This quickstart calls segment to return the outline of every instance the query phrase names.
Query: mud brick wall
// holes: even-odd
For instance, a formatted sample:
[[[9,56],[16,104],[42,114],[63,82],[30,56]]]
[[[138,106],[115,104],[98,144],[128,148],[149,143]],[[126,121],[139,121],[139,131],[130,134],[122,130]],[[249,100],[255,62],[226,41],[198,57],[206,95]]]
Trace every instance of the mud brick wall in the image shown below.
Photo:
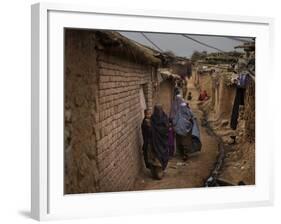
[[[171,109],[173,95],[174,89],[171,80],[166,80],[162,82],[161,83],[160,85],[159,102],[163,107],[164,112],[169,116]]]
[[[96,138],[93,129],[95,122],[95,115],[98,101],[97,94],[98,87],[97,55],[95,49],[95,40],[90,31],[65,30],[65,60],[64,89],[65,93],[64,100],[64,108],[65,124],[64,131],[65,141],[64,139],[65,158],[64,169],[65,193],[73,193],[94,192],[98,191],[98,182],[99,178],[97,165]]]
[[[192,69],[192,75],[193,81],[195,86],[198,87],[199,83],[199,76],[198,67],[196,66],[195,65]]]
[[[255,83],[250,77],[249,80],[245,93],[245,110],[244,114],[245,124],[245,140],[251,143],[255,142]]]
[[[64,121],[64,137],[65,158],[64,169],[65,193],[82,193],[131,190],[136,177],[143,166],[141,150],[142,143],[141,126],[143,112],[140,106],[140,88],[143,88],[147,106],[152,109],[152,91],[151,76],[152,66],[139,64],[121,55],[113,55],[101,49],[95,31],[65,30],[65,72]]]
[[[97,154],[100,178],[100,188],[104,191],[119,191],[132,189],[136,177],[142,167],[142,158],[141,154],[142,138],[140,126],[142,121],[142,111],[140,105],[140,88],[143,88],[145,97],[149,108],[152,107],[151,69],[143,65],[139,65],[115,57],[109,56],[101,52],[97,60],[99,71],[99,105],[98,109],[99,117],[98,122],[95,127],[97,142]]]
[[[199,75],[199,81],[198,83],[200,87],[202,90],[206,90],[208,95],[211,97],[212,97],[212,78],[210,74],[211,73],[205,73],[201,75],[199,73],[198,77]]]
[[[219,82],[219,86],[216,93],[218,97],[215,107],[216,117],[218,119],[225,119],[230,120],[232,112],[235,95],[236,91],[236,87],[234,86],[226,85],[224,82],[223,78],[220,77]]]

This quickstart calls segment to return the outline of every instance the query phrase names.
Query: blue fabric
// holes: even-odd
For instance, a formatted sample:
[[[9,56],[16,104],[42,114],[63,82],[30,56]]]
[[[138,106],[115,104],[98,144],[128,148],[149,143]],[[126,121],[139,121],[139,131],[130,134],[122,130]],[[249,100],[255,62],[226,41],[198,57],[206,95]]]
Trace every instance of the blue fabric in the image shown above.
[[[248,74],[245,72],[241,72],[243,73],[239,74],[237,82],[237,86],[240,88],[246,88],[246,87],[248,80]]]
[[[196,117],[193,117],[192,121],[193,119],[192,137],[193,136],[194,136],[198,138],[199,140],[200,138],[200,132],[198,124]]]
[[[180,107],[177,114],[176,115],[173,120],[174,129],[177,134],[183,136],[187,136],[191,131],[192,137],[192,147],[189,152],[189,153],[193,153],[201,150],[202,145],[200,137],[200,131],[198,123],[196,118],[193,114],[190,109],[187,108],[187,106],[180,106]]]
[[[191,119],[192,121],[193,116],[192,112],[188,109],[186,105],[184,106],[180,106],[178,111],[173,119],[173,123],[175,132],[179,135],[186,136],[192,129],[192,124]]]
[[[183,103],[184,102],[182,98],[177,96],[175,96],[175,99],[173,101],[170,113],[170,118],[173,119],[174,119],[179,110],[181,103]]]
[[[193,117],[193,121],[192,134],[192,152],[200,151],[202,146],[201,140],[200,137],[200,131],[198,123],[196,117]]]

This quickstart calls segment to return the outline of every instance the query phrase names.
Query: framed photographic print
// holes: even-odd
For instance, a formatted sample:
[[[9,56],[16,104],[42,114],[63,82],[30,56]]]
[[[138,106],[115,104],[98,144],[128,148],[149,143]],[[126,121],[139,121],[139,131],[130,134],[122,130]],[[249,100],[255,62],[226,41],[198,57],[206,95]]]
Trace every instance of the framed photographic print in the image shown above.
[[[270,138],[270,118],[267,105],[267,93],[270,83],[273,19],[264,18],[180,12],[146,11],[117,9],[113,10],[79,6],[39,3],[32,6],[32,204],[32,217],[39,220],[164,212],[173,212],[197,209],[270,205],[273,201],[273,189],[272,148]]]

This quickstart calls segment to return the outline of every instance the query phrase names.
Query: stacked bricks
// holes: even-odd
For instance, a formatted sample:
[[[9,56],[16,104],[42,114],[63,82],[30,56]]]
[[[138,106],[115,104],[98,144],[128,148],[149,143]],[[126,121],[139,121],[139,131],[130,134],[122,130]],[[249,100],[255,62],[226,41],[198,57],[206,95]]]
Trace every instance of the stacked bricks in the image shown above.
[[[95,31],[70,30],[66,29],[65,34],[65,103],[64,107],[65,111],[64,133],[65,137],[64,143],[65,157],[64,169],[65,193],[84,193],[131,190],[142,166],[142,137],[141,132],[142,112],[140,102],[140,87],[143,89],[148,108],[152,109],[152,97],[153,93],[151,79],[152,66],[139,64],[133,60],[129,60],[121,56],[113,56],[97,47],[98,43]]]
[[[100,51],[98,59],[99,77],[99,104],[98,108],[99,118],[98,122],[95,127],[96,129],[98,160],[98,164],[100,175],[100,188],[104,191],[118,191],[129,190],[133,188],[134,181],[142,167],[141,146],[141,132],[142,112],[140,102],[140,88],[144,87],[144,92],[148,107],[152,107],[152,101],[151,96],[152,94],[150,76],[151,78],[151,69],[143,65],[139,65],[115,57],[109,56]]]

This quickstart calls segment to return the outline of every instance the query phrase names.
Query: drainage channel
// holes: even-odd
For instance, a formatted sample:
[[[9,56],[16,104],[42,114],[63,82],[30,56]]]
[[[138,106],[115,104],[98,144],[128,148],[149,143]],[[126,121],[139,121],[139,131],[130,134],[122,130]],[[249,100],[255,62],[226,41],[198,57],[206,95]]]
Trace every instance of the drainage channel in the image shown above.
[[[209,177],[204,181],[204,186],[202,187],[207,187],[226,186],[235,186],[231,183],[230,183],[226,180],[219,178],[219,173],[221,170],[224,162],[226,150],[224,144],[219,136],[216,135],[210,126],[208,121],[207,120],[207,114],[205,111],[201,110],[203,113],[203,117],[201,121],[202,126],[205,128],[206,128],[208,134],[214,137],[218,143],[218,155],[214,167],[210,173]]]

